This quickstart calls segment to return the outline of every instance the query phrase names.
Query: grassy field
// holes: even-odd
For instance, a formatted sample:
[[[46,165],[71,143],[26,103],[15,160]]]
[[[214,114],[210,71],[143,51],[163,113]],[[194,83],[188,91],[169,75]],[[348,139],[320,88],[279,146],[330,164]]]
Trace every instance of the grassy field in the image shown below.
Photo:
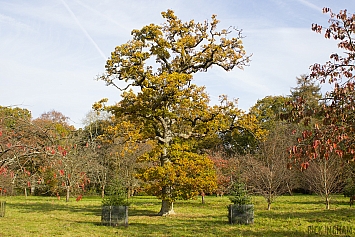
[[[129,212],[129,227],[113,227],[100,225],[101,199],[97,197],[85,197],[77,203],[73,198],[70,203],[50,197],[1,197],[0,201],[6,201],[6,216],[0,218],[0,236],[131,236],[271,236],[348,236],[340,231],[336,232],[334,226],[341,227],[344,232],[345,229],[350,236],[355,236],[355,207],[349,207],[348,199],[341,196],[335,196],[330,210],[326,210],[322,199],[316,196],[301,195],[279,197],[273,205],[271,211],[266,211],[266,203],[262,197],[253,197],[255,206],[255,223],[251,225],[228,225],[227,208],[230,200],[226,197],[206,197],[206,204],[202,205],[200,200],[178,201],[174,207],[177,214],[173,216],[163,217],[156,215],[160,207],[160,201],[153,197],[132,197]],[[326,231],[330,231],[333,235],[327,235]],[[313,234],[320,231],[320,235]]]

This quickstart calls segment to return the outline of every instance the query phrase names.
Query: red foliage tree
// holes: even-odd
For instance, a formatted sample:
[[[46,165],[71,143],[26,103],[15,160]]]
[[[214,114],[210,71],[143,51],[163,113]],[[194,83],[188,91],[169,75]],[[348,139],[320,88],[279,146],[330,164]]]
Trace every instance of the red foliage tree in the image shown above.
[[[27,188],[32,188],[39,177],[39,169],[43,162],[50,153],[45,147],[52,144],[53,140],[49,133],[49,130],[45,129],[32,121],[31,112],[25,109],[0,106],[0,169],[6,169],[10,175],[6,180],[16,185],[20,188],[24,188],[26,195],[27,193]],[[8,183],[7,186],[11,186]]]
[[[304,98],[298,98],[293,104],[294,109],[291,113],[293,120],[298,121],[303,121],[307,126],[311,118],[316,118],[318,122],[313,123],[313,127],[303,132],[301,137],[298,138],[298,145],[294,146],[290,151],[291,156],[297,161],[301,161],[301,168],[305,169],[309,166],[309,161],[318,158],[330,159],[333,156],[349,160],[355,161],[355,128],[354,124],[355,114],[355,82],[354,78],[355,60],[355,45],[354,41],[355,25],[355,14],[349,14],[346,9],[341,11],[337,14],[333,13],[329,8],[324,8],[322,12],[330,14],[329,26],[327,28],[316,24],[312,24],[312,30],[318,33],[324,33],[325,38],[338,41],[338,47],[345,52],[343,55],[336,53],[330,54],[330,60],[323,65],[315,64],[311,67],[311,72],[310,77],[317,79],[322,83],[329,82],[334,88],[322,98],[322,106],[312,111],[305,109],[306,102]]]
[[[233,157],[226,158],[223,153],[219,152],[215,152],[212,154],[210,154],[210,158],[213,162],[215,167],[217,179],[217,185],[216,194],[222,196],[229,193],[234,181],[236,181],[238,178],[240,166],[239,167],[239,162],[237,158]]]

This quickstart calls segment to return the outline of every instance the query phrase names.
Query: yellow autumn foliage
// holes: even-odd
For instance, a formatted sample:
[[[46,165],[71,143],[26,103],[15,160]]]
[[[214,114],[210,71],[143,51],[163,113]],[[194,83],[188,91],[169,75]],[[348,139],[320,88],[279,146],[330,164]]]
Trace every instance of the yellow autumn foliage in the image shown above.
[[[213,162],[205,155],[201,155],[185,151],[176,151],[170,153],[171,157],[171,161],[161,166],[153,166],[148,168],[139,174],[138,177],[145,181],[145,188],[148,193],[154,195],[163,200],[168,200],[172,202],[178,199],[190,199],[195,197],[203,192],[206,193],[212,193],[217,187],[217,180]],[[162,187],[169,187],[172,193],[166,194],[161,192]]]

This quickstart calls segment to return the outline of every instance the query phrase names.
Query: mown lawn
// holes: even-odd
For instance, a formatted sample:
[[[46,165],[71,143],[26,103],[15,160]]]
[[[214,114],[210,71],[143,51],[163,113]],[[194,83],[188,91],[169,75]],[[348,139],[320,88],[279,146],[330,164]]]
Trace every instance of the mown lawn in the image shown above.
[[[186,201],[178,201],[174,207],[177,214],[173,216],[163,217],[156,215],[160,207],[160,201],[153,197],[134,197],[130,199],[132,203],[129,210],[129,227],[112,227],[100,225],[101,213],[101,199],[97,197],[85,197],[77,203],[73,198],[69,203],[49,197],[0,197],[0,201],[6,201],[6,215],[0,219],[0,236],[131,236],[270,236],[326,236],[326,228],[332,232],[332,236],[347,236],[341,231],[335,232],[334,226],[342,227],[351,236],[355,236],[355,207],[349,207],[348,199],[341,196],[335,196],[330,210],[325,210],[325,206],[321,197],[306,195],[280,196],[273,205],[271,211],[266,211],[266,203],[262,197],[253,197],[255,206],[255,223],[251,225],[228,225],[227,208],[230,200],[226,197],[206,197],[206,204],[201,204],[201,199]],[[317,235],[313,232],[321,232]],[[314,233],[309,234],[309,230]]]

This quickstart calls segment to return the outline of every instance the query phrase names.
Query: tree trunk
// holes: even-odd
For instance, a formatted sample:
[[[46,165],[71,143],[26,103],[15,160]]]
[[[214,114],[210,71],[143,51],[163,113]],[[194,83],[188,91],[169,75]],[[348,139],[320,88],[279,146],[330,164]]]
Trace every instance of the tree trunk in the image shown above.
[[[329,210],[330,208],[330,198],[328,197],[326,197],[326,210]]]
[[[205,194],[202,190],[201,194],[201,198],[202,204],[205,204]]]
[[[269,197],[267,199],[267,205],[268,203],[267,210],[270,211],[271,209],[271,205],[272,201],[271,194],[269,194]]]
[[[66,189],[66,202],[69,202],[70,194],[70,186],[67,186]]]
[[[25,198],[27,198],[27,188],[25,186],[24,190]]]
[[[133,190],[133,188],[132,187],[128,187],[127,190],[127,199],[128,199],[132,196]]]
[[[103,199],[105,196],[105,185],[102,185],[101,196]]]
[[[169,186],[163,186],[161,192],[162,192],[162,196],[163,198],[160,212],[157,214],[163,216],[174,214],[175,214],[174,210],[173,209],[173,202],[171,201],[165,200],[163,199],[171,197],[171,187]],[[169,158],[168,159],[167,150],[168,144],[165,144],[167,145],[163,148],[163,152],[160,160],[162,168],[166,163],[171,162]]]
[[[288,192],[290,196],[293,196],[292,189],[290,187],[288,182],[286,183],[288,191]]]
[[[105,189],[106,187],[107,175],[105,171],[104,176],[102,181],[102,185],[101,196],[103,199],[105,195]]]
[[[30,190],[31,196],[34,196],[35,194],[35,190],[36,182],[34,178],[33,178],[31,182],[31,185]]]
[[[163,216],[175,214],[173,207],[173,203],[169,201],[165,200],[162,200],[162,203],[160,212],[157,214]]]

